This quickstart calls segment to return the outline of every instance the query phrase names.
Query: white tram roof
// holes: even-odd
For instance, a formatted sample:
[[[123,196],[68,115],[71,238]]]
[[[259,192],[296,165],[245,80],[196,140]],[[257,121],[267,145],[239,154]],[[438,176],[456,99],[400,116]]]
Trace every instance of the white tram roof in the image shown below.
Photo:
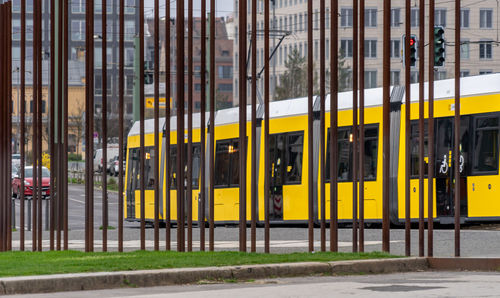
[[[460,83],[460,92],[462,97],[477,95],[500,93],[500,73],[466,77],[461,78]],[[303,97],[288,100],[274,101],[270,103],[270,118],[276,118],[303,115],[307,114],[307,97]],[[434,96],[436,100],[442,99],[453,98],[455,90],[455,83],[453,78],[445,80],[435,81],[434,86]],[[239,108],[236,107],[227,109],[216,111],[216,125],[221,125],[238,123],[239,119]],[[382,106],[382,87],[365,90],[365,107]],[[346,110],[352,108],[352,101],[353,91],[343,92],[338,94],[339,105],[339,110]],[[411,85],[411,102],[418,102],[419,98],[419,84],[415,83]],[[154,119],[149,119],[144,122],[145,128],[145,133],[149,134],[154,132]],[[129,136],[139,135],[140,130],[139,121],[136,121],[130,131]],[[200,128],[200,112],[193,114],[193,128]],[[177,120],[177,116],[171,117],[171,130],[176,130]],[[428,82],[424,82],[424,99],[428,100]],[[251,121],[251,106],[247,104],[247,121]],[[165,123],[165,118],[159,118],[160,133],[162,131]],[[326,111],[330,111],[330,94],[326,99]],[[185,115],[185,127],[187,130],[187,115]],[[207,111],[206,116],[207,124],[209,120],[209,114]],[[318,96],[314,96],[315,101]]]

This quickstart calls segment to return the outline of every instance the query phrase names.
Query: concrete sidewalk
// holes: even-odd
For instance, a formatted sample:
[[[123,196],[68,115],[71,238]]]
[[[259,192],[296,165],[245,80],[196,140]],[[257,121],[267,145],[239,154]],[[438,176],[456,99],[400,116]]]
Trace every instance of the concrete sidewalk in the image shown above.
[[[172,269],[129,271],[69,274],[0,278],[0,295],[42,293],[85,290],[108,289],[127,287],[147,287],[194,283],[205,280],[209,281],[242,280],[284,277],[319,275],[385,273],[403,272],[427,270],[429,265],[427,258],[397,258],[393,259],[381,259],[350,261],[291,263],[255,265],[216,267]]]
[[[379,259],[329,262],[310,262],[214,267],[130,271],[66,274],[0,278],[0,295],[44,293],[121,288],[128,287],[153,287],[173,285],[192,284],[202,281],[211,282],[238,281],[245,281],[257,279],[322,275],[326,276],[355,274],[373,274],[428,271],[500,271],[500,259],[476,258],[410,258]]]

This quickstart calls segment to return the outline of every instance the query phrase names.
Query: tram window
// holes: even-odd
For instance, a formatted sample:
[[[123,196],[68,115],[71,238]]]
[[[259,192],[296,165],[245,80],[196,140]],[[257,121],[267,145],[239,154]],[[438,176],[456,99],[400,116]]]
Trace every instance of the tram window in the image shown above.
[[[233,139],[231,140],[217,141],[216,145],[215,168],[215,187],[238,187],[239,183],[239,148],[237,139]]]
[[[352,127],[340,127],[338,130],[338,165],[337,167],[338,181],[343,182],[352,181],[352,173],[351,169],[352,157]],[[376,180],[377,172],[378,138],[378,124],[370,125],[365,126],[365,142],[364,146],[365,152],[365,169],[364,174],[365,180]],[[327,181],[330,181],[330,130],[328,130],[325,171]]]
[[[472,169],[475,174],[484,174],[498,171],[498,150],[499,120],[498,116],[494,116],[490,117],[483,117],[475,119],[474,145],[473,167]]]
[[[345,182],[351,180],[351,169],[350,171],[351,163],[352,147],[350,143],[351,127],[340,127],[337,131],[337,154],[338,163],[337,168],[338,182]],[[327,145],[326,156],[326,165],[325,169],[326,173],[326,178],[329,182],[330,178],[330,129],[328,129]]]
[[[201,146],[198,142],[193,144],[192,161],[193,165],[192,166],[192,188],[196,190],[199,186],[200,162],[200,158]],[[172,145],[170,149],[170,189],[176,189],[177,187],[176,181],[177,171],[177,145]],[[184,163],[185,179],[187,176],[187,154],[184,157]],[[185,144],[184,148],[184,152],[187,152],[187,145]]]
[[[410,164],[411,170],[411,178],[415,179],[419,177],[419,169],[420,165],[419,152],[419,135],[420,137],[419,128],[419,120],[411,121],[411,137],[410,144],[411,166]],[[428,173],[428,128],[427,120],[425,120],[424,123],[424,177],[427,177]]]
[[[377,165],[378,143],[378,126],[376,127],[365,127],[365,139],[364,150],[365,148],[364,176],[365,180],[376,180],[377,172]]]
[[[145,163],[144,167],[145,171],[145,183],[146,189],[154,189],[155,183],[154,163],[159,161],[156,159],[154,147],[145,147],[145,157],[144,159]]]
[[[289,134],[287,137],[287,157],[286,178],[286,182],[292,184],[301,182],[302,167],[303,151],[303,134]]]
[[[139,149],[137,148],[131,148],[129,151],[128,172],[128,183],[127,181],[128,186],[127,189],[131,191],[139,189],[140,185],[138,182],[139,182],[139,165],[140,167],[139,158]]]
[[[285,150],[285,134],[271,134],[270,137],[270,157],[271,165],[270,167],[272,183],[274,185],[284,185],[282,166],[284,162]]]
[[[239,184],[239,144],[237,140],[233,140],[232,145],[229,147],[231,176],[230,177],[230,185],[234,186],[238,186]]]

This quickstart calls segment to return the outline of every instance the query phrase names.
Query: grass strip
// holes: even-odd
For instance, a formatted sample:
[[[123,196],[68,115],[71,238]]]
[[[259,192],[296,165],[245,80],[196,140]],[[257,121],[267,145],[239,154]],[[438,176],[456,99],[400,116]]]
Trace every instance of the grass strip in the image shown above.
[[[274,254],[229,252],[198,252],[182,253],[170,251],[139,251],[119,253],[115,252],[103,252],[87,253],[76,251],[17,252],[0,252],[0,277],[24,276],[69,273],[122,271],[174,268],[220,266],[258,264],[317,261],[322,262],[348,260],[391,258],[397,257],[389,254],[379,252],[365,253],[334,253],[328,252],[306,253]]]

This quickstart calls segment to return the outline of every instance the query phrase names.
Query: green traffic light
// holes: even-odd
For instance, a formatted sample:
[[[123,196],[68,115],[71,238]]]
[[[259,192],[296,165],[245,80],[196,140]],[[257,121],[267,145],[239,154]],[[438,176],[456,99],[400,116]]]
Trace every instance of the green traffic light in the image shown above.
[[[434,30],[434,66],[443,66],[445,61],[445,48],[444,29],[441,27],[435,27]]]

